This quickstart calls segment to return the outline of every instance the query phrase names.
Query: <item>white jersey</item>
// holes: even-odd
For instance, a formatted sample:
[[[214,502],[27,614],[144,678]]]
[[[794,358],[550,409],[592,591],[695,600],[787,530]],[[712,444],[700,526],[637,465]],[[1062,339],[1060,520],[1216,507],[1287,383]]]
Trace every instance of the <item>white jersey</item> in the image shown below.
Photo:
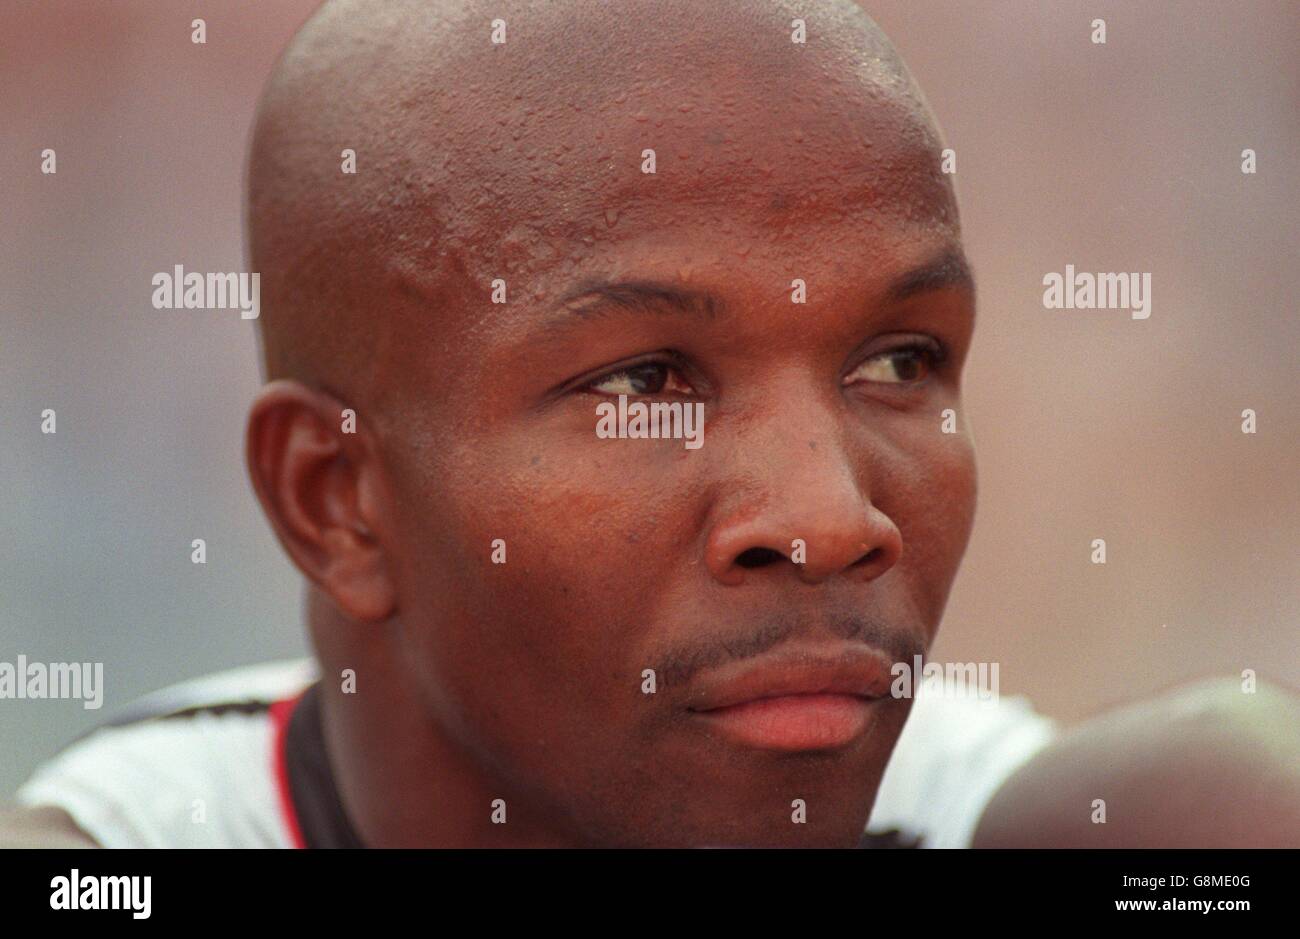
[[[320,742],[313,662],[301,660],[242,668],[173,686],[141,699],[114,722],[95,731],[38,768],[16,794],[20,805],[61,807],[95,841],[105,847],[358,847],[340,806]],[[884,776],[866,832],[891,831],[924,847],[968,847],[985,806],[1005,780],[1055,737],[1056,725],[1016,696],[990,702],[919,692]]]

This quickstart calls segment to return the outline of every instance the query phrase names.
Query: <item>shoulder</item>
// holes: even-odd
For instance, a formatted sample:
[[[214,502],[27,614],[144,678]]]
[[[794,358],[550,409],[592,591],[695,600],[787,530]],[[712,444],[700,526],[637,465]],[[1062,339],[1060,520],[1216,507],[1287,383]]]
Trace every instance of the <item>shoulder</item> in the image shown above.
[[[1282,687],[1235,676],[1191,682],[1115,707],[1074,724],[1015,775],[987,807],[974,840],[981,847],[1253,848],[1288,847],[1300,843],[1300,735],[1300,697]],[[1113,815],[1106,824],[1107,806]]]
[[[287,843],[276,778],[274,703],[297,695],[315,676],[311,661],[294,661],[234,670],[172,686],[138,700],[112,722],[87,735],[38,768],[15,795],[20,807],[30,810],[58,811],[93,841],[107,847],[232,847],[275,846]]]
[[[68,813],[59,808],[48,806],[22,807],[0,808],[0,849],[29,848],[91,848],[100,846],[88,834],[79,828]]]
[[[1027,699],[1017,696],[992,697],[986,701],[977,695],[920,691],[916,695],[910,715],[883,776],[867,831],[898,830],[908,837],[920,839],[922,847],[968,847],[985,808],[1005,781],[1054,740],[1060,730],[1053,720],[1036,712]]]

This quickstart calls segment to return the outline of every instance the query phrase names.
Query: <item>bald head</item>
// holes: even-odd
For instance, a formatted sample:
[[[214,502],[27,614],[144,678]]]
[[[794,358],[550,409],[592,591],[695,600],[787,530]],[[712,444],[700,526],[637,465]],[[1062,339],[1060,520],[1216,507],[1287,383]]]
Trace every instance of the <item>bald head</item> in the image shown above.
[[[456,331],[498,329],[503,311],[487,302],[492,279],[506,279],[514,301],[542,302],[562,291],[603,246],[707,219],[727,239],[733,214],[795,230],[814,218],[826,223],[900,212],[921,224],[956,225],[949,184],[937,170],[938,137],[919,92],[880,29],[850,0],[819,4],[811,17],[802,5],[770,0],[631,0],[614,4],[588,0],[337,0],[325,4],[293,39],[269,84],[257,118],[249,175],[249,231],[252,268],[262,273],[264,351],[268,377],[293,377],[354,399],[384,390],[376,380],[393,345],[446,343]],[[795,17],[806,17],[807,42],[791,41]],[[356,173],[343,172],[344,150],[355,151]],[[645,174],[645,151],[654,150],[655,173]]]

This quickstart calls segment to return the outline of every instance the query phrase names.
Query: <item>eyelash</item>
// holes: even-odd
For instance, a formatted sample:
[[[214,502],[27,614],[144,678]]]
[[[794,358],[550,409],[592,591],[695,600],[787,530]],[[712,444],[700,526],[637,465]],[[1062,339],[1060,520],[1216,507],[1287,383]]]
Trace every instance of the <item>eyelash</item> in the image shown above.
[[[924,361],[927,372],[926,377],[945,363],[949,352],[945,344],[935,338],[925,336],[879,350],[860,360],[847,374],[852,374],[870,361],[886,356],[904,353],[915,353]],[[593,387],[614,378],[645,366],[658,366],[674,372],[694,388],[694,382],[686,376],[686,370],[678,356],[670,352],[663,352],[657,357],[640,359],[609,369],[574,387],[575,391],[603,397],[611,397],[611,393],[595,391]],[[870,384],[892,384],[913,386],[926,379],[922,378],[912,382],[873,382]],[[650,397],[657,393],[646,393],[644,397]]]
[[[574,386],[575,391],[602,397],[613,397],[612,393],[595,391],[593,387],[613,378],[647,366],[659,366],[677,375],[693,388],[698,383],[687,375],[688,369],[683,363],[679,355],[667,349],[659,353],[616,366]],[[678,395],[682,393],[662,392],[642,394],[643,397],[652,397],[658,394]]]
[[[937,339],[927,336],[919,336],[905,342],[876,351],[860,360],[847,374],[851,374],[861,368],[867,363],[879,358],[900,353],[916,353],[923,359],[928,370],[927,375],[942,366],[948,358],[948,350],[946,345]],[[884,383],[893,384],[914,385],[925,379],[921,379],[915,382]]]

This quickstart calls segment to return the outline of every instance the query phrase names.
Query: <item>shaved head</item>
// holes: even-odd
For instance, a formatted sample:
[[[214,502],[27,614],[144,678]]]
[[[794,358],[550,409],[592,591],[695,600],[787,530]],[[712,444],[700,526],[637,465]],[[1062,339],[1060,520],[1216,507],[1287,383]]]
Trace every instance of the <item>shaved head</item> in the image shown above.
[[[797,227],[800,215],[865,220],[878,211],[903,212],[919,223],[956,224],[949,180],[937,171],[938,135],[924,100],[888,39],[854,2],[820,3],[811,17],[803,4],[768,0],[623,0],[331,0],[295,36],[268,85],[257,119],[249,175],[249,224],[252,268],[262,272],[264,349],[267,377],[295,377],[364,396],[391,343],[443,343],[446,306],[468,307],[483,320],[502,316],[488,301],[490,281],[499,276],[532,302],[545,300],[605,244],[647,232],[646,207],[672,209],[653,218],[656,230],[675,217],[694,220],[743,191],[762,191],[763,222]],[[791,42],[791,20],[807,16],[808,43]],[[657,175],[642,174],[642,151],[656,150]],[[379,300],[389,286],[399,289],[397,309],[384,309]],[[356,175],[340,171],[345,148],[356,152]],[[505,20],[505,43],[490,42],[492,22]],[[917,186],[918,159],[929,178]]]
[[[355,674],[356,695],[323,682],[325,730],[346,810],[367,845],[854,845],[911,702],[881,695],[891,660],[909,661],[932,641],[974,517],[975,472],[959,389],[974,322],[974,295],[938,134],[920,94],[880,30],[848,0],[804,5],[763,0],[338,1],[326,4],[295,38],[272,77],[256,122],[248,187],[252,267],[261,273],[267,384],[249,414],[248,463],[260,500],[286,550],[314,587],[309,619],[323,675]],[[694,442],[600,430],[614,402],[698,415]],[[790,825],[792,799],[807,802],[808,824]],[[485,806],[508,804],[509,825],[492,824]]]

